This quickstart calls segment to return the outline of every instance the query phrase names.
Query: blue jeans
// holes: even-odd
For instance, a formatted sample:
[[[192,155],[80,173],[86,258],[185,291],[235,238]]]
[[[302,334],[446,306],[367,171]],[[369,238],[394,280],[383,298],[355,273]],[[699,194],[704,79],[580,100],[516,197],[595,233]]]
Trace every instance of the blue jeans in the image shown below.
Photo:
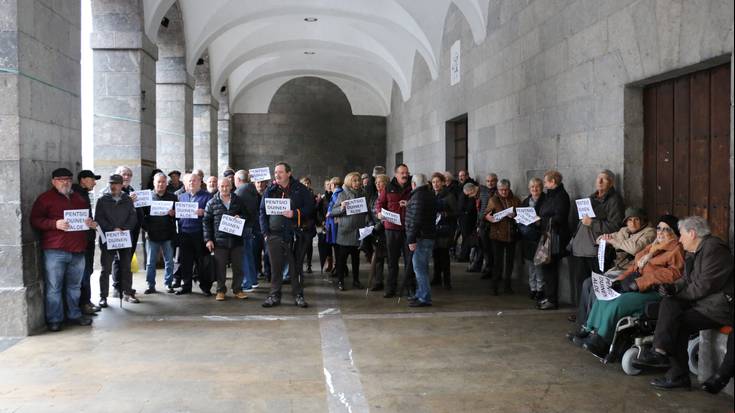
[[[156,275],[156,263],[158,255],[158,251],[161,250],[163,255],[165,272],[164,279],[164,284],[170,286],[173,282],[173,268],[174,264],[173,259],[174,250],[171,240],[161,241],[153,241],[148,239],[146,243],[147,258],[146,269],[146,280],[149,287],[155,287],[156,283],[155,279]]]
[[[253,251],[254,253],[254,235],[250,234],[246,234],[242,237],[244,241],[242,270],[244,275],[242,287],[243,290],[251,289],[254,284],[257,284],[257,275]]]
[[[418,239],[416,249],[412,255],[412,261],[413,269],[417,282],[416,297],[420,302],[427,303],[431,303],[431,292],[429,278],[429,262],[432,256],[434,240],[432,239]]]
[[[62,294],[65,294],[68,319],[77,319],[81,317],[81,312],[79,307],[80,289],[85,267],[85,252],[73,253],[55,249],[45,249],[44,253],[45,273],[45,311],[47,323],[61,323],[64,319],[64,311]]]

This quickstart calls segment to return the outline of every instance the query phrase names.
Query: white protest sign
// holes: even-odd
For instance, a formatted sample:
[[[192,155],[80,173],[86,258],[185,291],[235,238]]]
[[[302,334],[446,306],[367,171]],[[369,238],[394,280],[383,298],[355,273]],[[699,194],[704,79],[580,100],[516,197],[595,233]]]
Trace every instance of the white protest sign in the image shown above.
[[[169,210],[173,209],[173,201],[152,201],[150,207],[151,205],[150,214],[152,216],[163,216],[168,215]]]
[[[69,223],[69,227],[66,231],[72,232],[73,231],[84,231],[90,228],[85,224],[85,220],[89,217],[89,211],[86,209],[76,209],[74,210],[64,210],[64,219]]]
[[[600,272],[604,272],[605,260],[605,258],[606,240],[600,240],[599,243],[597,256],[599,268]]]
[[[361,197],[359,198],[351,199],[345,201],[345,205],[346,215],[352,215],[360,213],[364,213],[367,212],[367,205],[365,197]]]
[[[493,216],[496,222],[498,222],[504,218],[512,214],[514,209],[515,208],[511,207],[494,214]]]
[[[250,181],[253,182],[257,182],[271,180],[271,176],[270,171],[268,167],[264,167],[260,168],[249,169]]]
[[[244,228],[245,220],[243,219],[228,215],[223,215],[218,229],[219,231],[227,233],[238,236],[241,236]]]
[[[529,225],[541,219],[537,216],[534,207],[520,207],[516,209],[516,215],[515,220],[520,224],[525,225]]]
[[[96,229],[96,231],[99,237],[101,245],[106,243],[106,238],[104,233],[100,226],[98,225]]]
[[[592,207],[590,198],[579,199],[575,200],[576,205],[578,210],[578,216],[581,221],[585,215],[591,218],[595,218],[596,216]]]
[[[199,208],[199,204],[196,202],[175,202],[175,214],[176,218],[185,218],[194,219],[198,218],[197,211]]]
[[[391,223],[395,225],[401,225],[400,214],[389,211],[385,209],[381,209],[381,213],[383,217],[383,221],[384,220]]]
[[[615,291],[610,287],[613,280],[603,275],[592,272],[591,277],[593,290],[598,300],[606,301],[613,300],[621,295]]]
[[[442,216],[441,213],[437,213],[435,219],[435,225],[438,225],[441,220]]]
[[[152,201],[152,190],[142,190],[134,192],[136,195],[136,200],[134,203],[135,208],[146,207],[151,205]]]
[[[359,240],[362,240],[371,235],[373,230],[374,226],[370,226],[363,228],[359,228]]]
[[[132,248],[132,242],[130,232],[128,229],[123,231],[111,231],[105,233],[105,237],[107,241],[107,249],[112,250],[128,248]]]
[[[283,215],[284,212],[291,209],[290,202],[290,198],[264,198],[266,211],[266,215]]]

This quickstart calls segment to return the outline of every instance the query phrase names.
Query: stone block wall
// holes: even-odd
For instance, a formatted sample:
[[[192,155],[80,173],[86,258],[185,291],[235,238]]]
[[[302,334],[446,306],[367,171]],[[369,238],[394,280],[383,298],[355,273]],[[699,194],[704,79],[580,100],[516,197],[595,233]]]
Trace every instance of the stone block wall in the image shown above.
[[[246,169],[265,166],[273,167],[278,161],[286,161],[291,165],[295,176],[310,176],[316,192],[321,192],[323,180],[335,176],[343,177],[350,171],[371,172],[373,166],[384,163],[386,125],[384,116],[353,116],[346,97],[336,85],[323,79],[304,77],[292,80],[283,85],[274,96],[267,114],[245,114],[237,113],[232,115],[232,142],[230,146],[232,165],[235,169]]]
[[[36,0],[2,0],[0,4],[0,134],[3,148],[0,152],[0,173],[5,178],[0,193],[0,214],[3,218],[0,230],[0,336],[25,336],[44,326],[43,283],[43,266],[38,234],[32,229],[29,218],[32,205],[39,194],[50,188],[51,171],[63,166],[77,173],[81,168],[80,70],[80,3],[75,1],[51,2]]]

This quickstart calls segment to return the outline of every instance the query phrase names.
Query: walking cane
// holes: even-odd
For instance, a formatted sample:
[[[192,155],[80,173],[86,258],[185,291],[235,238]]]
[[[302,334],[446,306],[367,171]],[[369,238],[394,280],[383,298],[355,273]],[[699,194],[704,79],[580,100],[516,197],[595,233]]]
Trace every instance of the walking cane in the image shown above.
[[[121,284],[122,286],[121,278],[119,283],[118,281],[117,289],[119,297],[119,306],[122,310],[123,306],[123,294]],[[116,258],[119,263],[121,261],[120,256],[119,250],[117,250],[116,253]],[[117,267],[120,268],[120,267],[121,266]]]

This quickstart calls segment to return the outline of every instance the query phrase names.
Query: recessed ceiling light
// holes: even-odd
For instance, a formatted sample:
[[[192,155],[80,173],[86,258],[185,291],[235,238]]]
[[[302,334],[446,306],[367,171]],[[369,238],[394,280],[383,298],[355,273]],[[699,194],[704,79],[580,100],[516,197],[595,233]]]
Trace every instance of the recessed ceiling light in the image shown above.
[[[314,55],[317,53],[313,51],[304,51],[304,54],[307,55]]]
[[[318,20],[318,18],[314,17],[308,17],[304,18],[304,21],[309,22],[317,22]]]

